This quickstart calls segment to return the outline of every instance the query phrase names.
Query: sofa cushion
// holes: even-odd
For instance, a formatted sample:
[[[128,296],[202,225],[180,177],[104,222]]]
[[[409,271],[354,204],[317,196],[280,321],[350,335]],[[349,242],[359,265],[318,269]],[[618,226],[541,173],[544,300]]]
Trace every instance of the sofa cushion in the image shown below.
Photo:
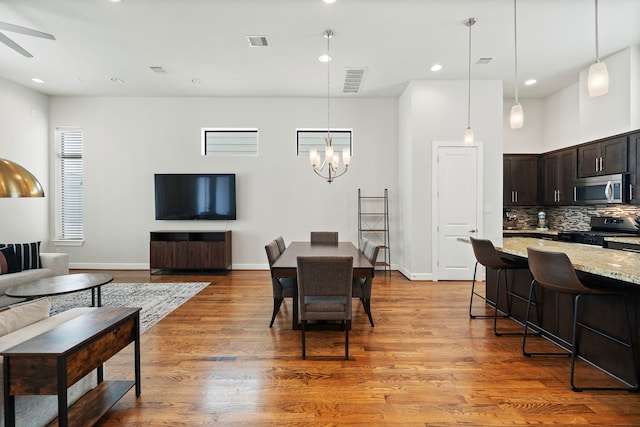
[[[19,271],[31,269],[36,269],[41,268],[41,263],[39,254],[40,252],[41,241],[36,241],[38,242],[6,244],[0,244],[0,248],[7,247],[13,248],[19,265]]]
[[[3,351],[45,332],[74,318],[96,309],[95,307],[77,307],[43,319],[39,321],[24,327],[21,329],[0,337],[0,351]],[[3,360],[0,356],[0,362]]]
[[[15,253],[14,249],[11,247],[5,247],[0,249],[0,274],[14,273],[20,271],[17,259]]]
[[[36,300],[24,302],[3,308],[0,312],[0,336],[3,336],[29,325],[37,322],[48,317],[51,309],[51,302],[50,298],[41,298]]]

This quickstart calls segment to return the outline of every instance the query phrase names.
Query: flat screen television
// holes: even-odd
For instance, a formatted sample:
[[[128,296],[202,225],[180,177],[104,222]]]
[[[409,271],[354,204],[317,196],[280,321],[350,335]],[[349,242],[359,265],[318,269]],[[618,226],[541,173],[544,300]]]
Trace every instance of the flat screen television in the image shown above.
[[[155,212],[156,220],[236,220],[236,197],[235,174],[155,174]]]

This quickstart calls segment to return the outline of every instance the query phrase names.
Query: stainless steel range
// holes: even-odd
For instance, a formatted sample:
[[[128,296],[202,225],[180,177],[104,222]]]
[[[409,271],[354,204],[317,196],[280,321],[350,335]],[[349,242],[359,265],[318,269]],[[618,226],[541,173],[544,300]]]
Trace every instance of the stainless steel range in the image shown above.
[[[587,231],[580,231],[558,232],[558,240],[563,241],[603,246],[606,237],[633,236],[640,236],[640,217],[629,217],[592,216],[590,222],[591,230]]]

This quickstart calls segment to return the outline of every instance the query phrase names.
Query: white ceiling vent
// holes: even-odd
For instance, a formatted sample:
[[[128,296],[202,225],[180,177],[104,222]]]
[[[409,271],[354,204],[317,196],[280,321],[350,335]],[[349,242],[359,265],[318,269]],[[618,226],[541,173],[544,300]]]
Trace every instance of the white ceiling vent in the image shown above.
[[[269,41],[267,36],[246,36],[250,46],[253,47],[268,47],[269,45]]]
[[[150,68],[154,73],[159,74],[167,74],[167,72],[163,67],[159,66],[151,66]]]
[[[477,64],[486,64],[490,63],[493,59],[492,57],[480,57],[476,63]]]
[[[343,89],[343,93],[359,93],[362,81],[364,77],[367,67],[347,67],[346,69]]]

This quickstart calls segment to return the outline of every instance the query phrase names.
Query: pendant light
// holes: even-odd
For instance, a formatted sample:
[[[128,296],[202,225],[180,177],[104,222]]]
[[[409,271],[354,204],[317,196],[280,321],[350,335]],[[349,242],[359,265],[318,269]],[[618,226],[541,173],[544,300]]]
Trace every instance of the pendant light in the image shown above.
[[[522,106],[520,104],[518,98],[518,71],[517,48],[517,8],[516,4],[517,0],[514,0],[514,43],[515,73],[515,102],[511,109],[510,120],[510,125],[512,129],[522,128],[524,119]]]
[[[469,18],[465,21],[465,25],[469,27],[469,44],[468,67],[468,125],[465,131],[464,136],[464,146],[472,146],[474,143],[474,136],[473,131],[470,126],[470,116],[471,94],[471,27],[476,23],[476,19],[472,17],[473,18]]]
[[[607,93],[609,82],[608,72],[605,62],[600,61],[599,54],[598,27],[598,0],[595,0],[595,27],[596,49],[596,62],[589,67],[588,78],[588,92],[590,97],[594,97],[603,95]]]
[[[0,197],[44,197],[44,192],[42,187],[38,180],[26,169],[20,165],[5,159],[0,159]]]

